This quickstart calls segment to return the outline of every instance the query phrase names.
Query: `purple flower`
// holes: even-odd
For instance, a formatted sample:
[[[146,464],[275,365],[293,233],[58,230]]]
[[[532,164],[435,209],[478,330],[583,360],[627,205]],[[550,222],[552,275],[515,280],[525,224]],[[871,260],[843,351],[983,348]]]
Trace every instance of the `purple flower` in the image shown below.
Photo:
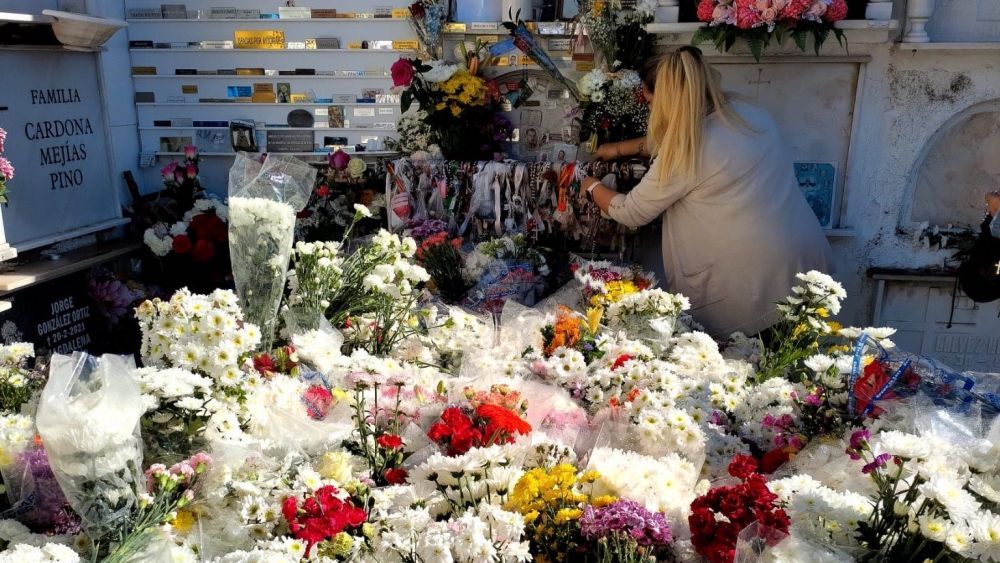
[[[0,177],[7,181],[13,179],[15,170],[13,166],[9,160],[3,157],[0,157]]]
[[[879,455],[871,462],[867,464],[861,469],[864,474],[868,474],[880,468],[885,466],[892,457],[891,454],[884,453]]]
[[[139,296],[117,279],[99,279],[91,278],[88,282],[88,293],[98,312],[113,325],[117,324],[124,315],[129,312],[131,305]]]
[[[672,532],[663,513],[652,513],[636,501],[621,499],[603,508],[596,509],[592,506],[587,506],[580,520],[581,533],[585,539],[596,540],[619,534],[625,534],[632,538],[639,546],[666,546],[673,541]]]
[[[856,450],[861,449],[863,445],[866,445],[872,435],[868,429],[861,429],[852,433],[850,439],[850,448]]]

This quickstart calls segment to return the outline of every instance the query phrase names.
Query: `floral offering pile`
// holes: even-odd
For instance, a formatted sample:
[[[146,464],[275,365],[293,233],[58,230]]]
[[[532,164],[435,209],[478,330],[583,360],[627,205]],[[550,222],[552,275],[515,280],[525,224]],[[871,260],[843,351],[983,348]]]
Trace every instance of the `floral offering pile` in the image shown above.
[[[1,561],[359,562],[688,561],[1000,561],[1000,426],[994,420],[997,409],[971,385],[945,385],[942,372],[894,349],[891,330],[844,328],[831,321],[846,295],[839,283],[819,272],[805,272],[782,304],[777,343],[770,346],[738,333],[721,345],[700,331],[687,314],[688,300],[658,289],[649,274],[604,263],[580,263],[571,306],[540,310],[512,305],[490,319],[436,304],[425,292],[434,246],[454,247],[427,228],[417,241],[382,231],[369,239],[292,245],[288,279],[270,347],[244,312],[244,299],[222,289],[206,296],[182,290],[167,301],[146,301],[134,311],[143,336],[139,367],[122,356],[55,355],[46,371],[26,344],[0,347],[0,464],[8,505],[0,520]],[[479,249],[484,256],[531,261],[532,254],[513,241]],[[358,206],[352,226],[368,211]]]

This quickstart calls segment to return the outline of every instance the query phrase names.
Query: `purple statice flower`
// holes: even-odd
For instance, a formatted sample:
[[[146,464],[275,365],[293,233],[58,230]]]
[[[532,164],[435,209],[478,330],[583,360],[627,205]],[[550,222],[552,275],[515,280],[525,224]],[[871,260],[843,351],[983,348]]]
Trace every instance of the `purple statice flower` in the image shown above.
[[[88,282],[88,293],[98,312],[112,325],[117,324],[123,316],[130,312],[130,307],[137,297],[135,293],[119,280],[115,279],[103,279],[91,278]]]
[[[873,461],[863,466],[862,471],[864,474],[868,474],[880,468],[885,466],[892,457],[891,454],[884,453],[875,457]]]
[[[410,230],[410,236],[419,242],[437,233],[448,231],[448,225],[446,221],[438,219],[429,219],[409,226]]]
[[[617,534],[627,534],[640,546],[652,546],[659,547],[666,546],[672,542],[673,538],[671,530],[663,513],[651,513],[636,501],[621,499],[603,508],[596,509],[592,506],[587,506],[579,522],[583,537],[592,540],[602,539]]]
[[[49,464],[46,452],[42,447],[28,449],[20,455],[17,466],[23,468],[24,481],[21,487],[32,487],[28,490],[22,490],[22,501],[31,505],[25,506],[26,512],[21,516],[21,520],[37,532],[53,532],[58,534],[77,533],[80,528],[80,520],[71,509],[61,489]]]

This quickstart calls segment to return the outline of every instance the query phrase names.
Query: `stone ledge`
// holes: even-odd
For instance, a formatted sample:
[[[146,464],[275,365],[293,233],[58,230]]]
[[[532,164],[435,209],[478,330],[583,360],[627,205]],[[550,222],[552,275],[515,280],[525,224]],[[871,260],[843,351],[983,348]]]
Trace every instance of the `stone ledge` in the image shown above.
[[[845,20],[834,24],[836,28],[845,32],[847,49],[853,44],[880,44],[889,43],[893,38],[893,32],[899,28],[899,22],[895,20]],[[694,34],[703,24],[699,22],[688,22],[684,23],[654,23],[647,26],[647,32],[661,36],[658,46],[678,46],[691,44]],[[825,43],[822,56],[846,54],[845,50],[841,48],[835,37],[831,36]],[[769,50],[776,54],[788,54],[803,53],[787,38],[785,45],[779,48],[773,45]],[[731,52],[736,56],[749,54],[749,50],[738,42]],[[707,43],[703,45],[711,49],[712,55],[716,55],[711,44]],[[808,46],[806,53],[815,57]],[[727,53],[720,53],[719,56],[732,56]],[[765,56],[762,61],[769,57]]]

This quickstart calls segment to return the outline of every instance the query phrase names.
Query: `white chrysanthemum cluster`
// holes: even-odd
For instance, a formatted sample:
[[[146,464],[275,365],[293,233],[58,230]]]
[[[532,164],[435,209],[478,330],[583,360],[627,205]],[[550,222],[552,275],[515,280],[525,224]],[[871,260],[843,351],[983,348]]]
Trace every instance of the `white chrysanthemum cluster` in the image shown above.
[[[136,310],[142,334],[141,354],[146,365],[161,368],[174,367],[209,376],[223,387],[237,387],[246,378],[240,366],[240,360],[257,346],[261,337],[259,329],[253,324],[245,323],[235,295],[231,291],[218,290],[209,295],[197,295],[185,289],[174,294],[169,301],[153,300],[142,303]]]

